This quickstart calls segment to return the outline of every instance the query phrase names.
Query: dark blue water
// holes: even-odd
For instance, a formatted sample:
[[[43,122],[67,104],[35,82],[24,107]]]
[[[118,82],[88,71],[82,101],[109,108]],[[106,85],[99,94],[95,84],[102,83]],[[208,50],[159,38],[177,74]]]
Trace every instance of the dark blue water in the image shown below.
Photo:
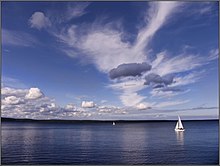
[[[1,158],[2,164],[128,164],[214,164],[218,164],[219,159],[218,144],[218,121],[183,121],[184,127],[187,129],[183,132],[174,132],[175,122],[158,122],[130,123],[120,122],[113,126],[111,122],[101,123],[50,123],[28,122],[2,122],[2,151]]]

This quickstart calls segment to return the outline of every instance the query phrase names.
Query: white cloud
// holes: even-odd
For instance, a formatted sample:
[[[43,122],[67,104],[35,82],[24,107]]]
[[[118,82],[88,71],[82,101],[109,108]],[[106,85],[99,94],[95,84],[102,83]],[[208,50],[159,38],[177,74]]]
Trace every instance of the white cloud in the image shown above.
[[[184,104],[190,101],[188,100],[185,100],[181,101],[168,101],[157,103],[155,106],[155,108],[160,108],[173,106],[178,105]]]
[[[18,97],[24,96],[28,91],[27,89],[19,89],[7,87],[3,87],[1,90],[1,93],[2,97],[9,96],[13,96],[14,95]]]
[[[176,91],[171,91],[173,90],[167,91],[163,91],[163,89],[153,89],[150,93],[153,97],[164,98],[170,98],[174,96],[181,95],[179,94],[184,94],[191,91],[189,90],[191,89]]]
[[[85,8],[86,9],[88,7],[89,3],[87,2],[83,2],[77,3],[78,2],[74,3],[70,3],[72,4],[67,6],[66,15],[66,20],[70,20],[70,19],[79,17],[85,14],[86,14]]]
[[[99,31],[97,30],[91,31],[88,35],[84,37],[82,42],[78,44],[78,48],[80,48],[96,66],[101,72],[103,72],[108,73],[111,69],[115,68],[121,64],[124,63],[135,63],[133,62],[139,63],[144,62],[146,58],[144,55],[137,54],[131,49],[131,45],[129,43],[123,42],[121,36],[121,32],[115,31],[117,30],[107,29],[102,30],[104,31]]]
[[[200,4],[200,8],[199,8],[194,12],[197,12],[202,15],[207,14],[212,12],[214,4],[213,2],[204,2]]]
[[[213,60],[218,59],[219,55],[219,49],[213,49],[211,50],[210,51],[208,57],[209,62],[210,61]]]
[[[73,58],[79,58],[80,60],[89,62],[94,64],[99,71],[107,74],[111,70],[122,64],[137,63],[148,63],[152,65],[152,69],[151,72],[160,75],[161,77],[170,74],[182,73],[184,72],[193,70],[207,63],[198,55],[186,54],[186,53],[175,56],[170,56],[166,50],[156,55],[156,58],[152,61],[148,56],[148,52],[146,49],[149,43],[158,30],[164,25],[168,23],[173,14],[180,11],[180,6],[184,3],[178,2],[149,2],[150,6],[146,15],[147,24],[143,28],[139,29],[136,40],[132,43],[123,39],[127,35],[118,21],[106,23],[96,21],[92,24],[80,25],[82,24],[74,25],[74,24],[66,26],[60,25],[59,30],[55,31],[51,30],[51,33],[58,38],[62,46],[61,50],[69,56]],[[143,102],[146,96],[140,95],[138,92],[150,86],[144,86],[144,76],[150,73],[146,71],[143,76],[131,77],[127,79],[121,78],[112,81],[109,87],[118,92],[119,98],[125,106],[135,106]],[[67,21],[73,18],[79,17],[86,13],[85,9],[89,5],[86,3],[77,3],[77,5],[72,6],[68,6],[66,11],[65,11],[63,20]],[[187,85],[187,84],[196,82],[198,79],[191,76],[179,76],[175,78],[175,83],[170,84],[170,87]],[[177,95],[178,92],[162,91],[155,90],[150,93],[154,96],[172,96]],[[81,107],[94,107],[94,102],[88,104],[85,100]],[[44,24],[48,18],[42,13],[39,20],[45,20],[39,25],[44,25]]]
[[[159,55],[155,61],[157,62],[157,65],[154,66],[154,68],[152,68],[152,72],[160,75],[161,76],[168,75],[166,74],[178,73],[182,72],[189,71],[196,68],[201,66],[205,63],[203,59],[201,57],[194,55],[180,55],[173,57],[169,59],[162,58],[160,57],[166,53],[164,51],[161,55],[161,52]],[[156,60],[158,59],[159,57],[159,60]]]
[[[80,36],[75,34],[79,34],[79,27],[73,25],[69,28],[65,28],[59,33],[54,34],[62,41],[67,44],[69,48],[66,52],[68,56],[73,57],[77,57],[77,52],[76,50],[81,51],[81,56],[82,60],[86,55],[86,58],[96,66],[98,70],[102,72],[107,73],[112,69],[117,67],[121,64],[136,63],[142,63],[147,61],[147,56],[144,52],[145,47],[156,32],[158,30],[167,22],[169,17],[175,12],[180,3],[172,2],[156,2],[151,4],[151,9],[150,18],[147,26],[143,27],[139,32],[135,44],[133,45],[130,43],[123,40],[123,37],[126,35],[122,28],[115,23],[112,22],[104,25],[96,22],[92,24],[90,28],[87,29],[88,33],[83,34]],[[139,79],[140,80],[134,83],[138,85],[128,86],[121,86],[120,88],[120,83],[114,83],[110,85],[113,89],[121,91],[119,97],[122,102],[125,106],[134,106],[139,103],[143,101],[146,97],[142,96],[137,93],[138,91],[143,89],[147,86],[142,85],[143,79]],[[124,84],[129,81],[122,81]]]
[[[35,99],[39,98],[43,96],[43,94],[40,90],[39,88],[30,88],[28,92],[25,97],[27,99]]]
[[[145,46],[146,47],[150,40],[157,31],[166,23],[167,23],[168,19],[173,13],[177,11],[177,7],[181,4],[180,2],[170,1],[162,1],[158,2],[153,2],[149,4],[151,5],[150,12],[152,12],[147,15],[150,18],[146,19],[149,20],[147,27],[142,28],[138,34],[137,41],[135,45],[135,50],[143,50]]]
[[[134,79],[130,80],[129,79],[125,79],[121,82],[112,84],[111,83],[108,87],[112,88],[114,90],[119,91],[119,98],[124,105],[127,106],[134,106],[143,101],[146,97],[138,94],[137,92],[145,88],[144,81],[146,80],[140,78],[135,80]]]
[[[82,101],[81,107],[82,106],[84,108],[91,108],[95,107],[95,105],[93,101]]]
[[[48,108],[51,109],[56,108],[56,104],[54,103],[50,103],[52,104],[48,105]]]
[[[45,16],[43,12],[35,12],[31,17],[29,20],[30,26],[33,28],[37,28],[35,29],[41,30],[42,28],[46,28],[51,26],[51,23],[48,17]]]
[[[54,100],[43,95],[43,94],[40,89],[36,88],[24,89],[17,89],[6,87],[2,87],[2,99],[1,112],[2,117],[21,118],[42,119],[81,119],[89,117],[93,115],[82,108],[78,107],[77,107],[73,105],[72,104],[67,106],[66,108],[60,107],[56,105]],[[29,95],[29,97],[25,96]]]
[[[2,82],[4,86],[14,87],[19,88],[26,88],[27,86],[19,80],[14,78],[3,76],[2,78]]]
[[[134,93],[130,93],[124,92],[126,93],[122,93],[119,98],[120,98],[120,99],[125,106],[134,106],[142,101],[147,97],[136,94],[138,93],[132,92]]]
[[[153,104],[144,102],[145,103],[138,103],[140,104],[136,105],[137,109],[141,110],[150,109],[151,108]]]
[[[204,74],[205,71],[204,70],[197,72],[193,72],[188,74],[184,76],[178,76],[174,78],[174,83],[169,86],[172,87],[187,85],[190,84],[197,82],[200,78],[201,79],[203,74]]]
[[[159,52],[161,53],[157,54],[155,59],[152,63],[152,68],[157,68],[162,62],[165,57],[166,52],[165,51],[163,52]]]
[[[71,103],[72,104],[67,104],[65,107],[65,109],[70,110],[74,110],[75,109],[75,105]]]
[[[7,104],[11,104],[12,105],[21,103],[21,99],[15,96],[7,96],[9,97],[5,97],[2,102],[2,104],[9,105]]]
[[[66,30],[63,29],[60,33],[56,34],[55,35],[73,49],[78,49],[82,51],[93,64],[102,72],[108,73],[111,69],[115,68],[121,64],[126,63],[139,63],[146,62],[147,56],[143,51],[148,42],[147,42],[156,32],[162,25],[166,23],[169,16],[173,13],[180,3],[172,2],[155,2],[150,6],[155,10],[151,10],[151,18],[147,26],[140,30],[135,45],[132,45],[128,42],[123,41],[123,36],[126,35],[122,28],[114,28],[115,26],[118,27],[117,22],[101,25],[100,22],[92,24],[90,28],[87,29],[88,33],[84,34],[76,39],[76,34],[75,36],[77,30],[75,25],[74,25]],[[66,51],[68,56],[71,56],[71,50]],[[73,56],[75,58],[75,51]]]
[[[9,30],[5,29],[2,29],[2,44],[5,45],[21,46],[24,47],[32,47],[37,44],[39,43],[33,36],[25,32]]]

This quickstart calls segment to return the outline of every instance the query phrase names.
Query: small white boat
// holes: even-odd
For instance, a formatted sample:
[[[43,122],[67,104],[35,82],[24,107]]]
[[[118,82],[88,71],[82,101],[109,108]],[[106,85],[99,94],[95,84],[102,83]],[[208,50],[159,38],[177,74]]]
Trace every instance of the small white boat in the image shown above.
[[[175,131],[184,131],[185,130],[181,121],[180,117],[178,115],[178,119],[175,129]]]
[[[115,122],[113,122],[112,125],[115,125]]]

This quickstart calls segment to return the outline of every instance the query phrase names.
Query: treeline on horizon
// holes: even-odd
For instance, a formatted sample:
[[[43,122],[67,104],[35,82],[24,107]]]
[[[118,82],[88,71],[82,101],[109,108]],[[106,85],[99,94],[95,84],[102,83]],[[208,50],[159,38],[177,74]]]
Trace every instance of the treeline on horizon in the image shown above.
[[[115,121],[113,122],[133,122],[137,123],[150,122],[167,122],[178,121],[176,120],[73,120],[65,119],[67,120],[63,119],[21,119],[11,118],[1,117],[1,122],[57,122],[74,123],[92,123],[90,122],[96,123],[111,122]],[[204,120],[200,119],[202,120],[181,120],[184,121],[216,121],[219,119],[202,119]]]

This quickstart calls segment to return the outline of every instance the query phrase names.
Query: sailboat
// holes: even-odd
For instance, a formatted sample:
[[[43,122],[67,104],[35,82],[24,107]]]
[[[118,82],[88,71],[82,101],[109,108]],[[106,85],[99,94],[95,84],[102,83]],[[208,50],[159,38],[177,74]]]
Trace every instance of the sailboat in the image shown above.
[[[112,125],[115,125],[115,122],[113,122]]]
[[[180,117],[178,115],[178,120],[176,124],[175,131],[184,131],[185,130],[181,121]]]

